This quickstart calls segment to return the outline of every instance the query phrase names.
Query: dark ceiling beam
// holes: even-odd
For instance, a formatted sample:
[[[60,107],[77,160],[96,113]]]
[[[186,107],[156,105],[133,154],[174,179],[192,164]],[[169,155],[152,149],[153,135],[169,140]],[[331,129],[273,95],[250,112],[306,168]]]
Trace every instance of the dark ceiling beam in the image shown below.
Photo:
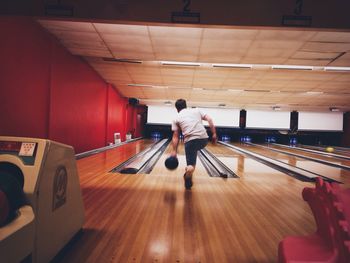
[[[286,27],[290,26],[301,27],[350,29],[350,21],[349,17],[350,1],[346,0],[325,0],[321,1],[303,0],[244,0],[239,1],[227,0],[204,1],[200,0],[174,0],[170,1],[158,0],[145,1],[135,0],[86,0],[82,1],[70,0],[2,0],[0,6],[0,14],[11,15],[47,16],[84,19],[125,20],[129,21],[170,23],[168,22],[187,23],[197,23],[211,25],[263,26]]]

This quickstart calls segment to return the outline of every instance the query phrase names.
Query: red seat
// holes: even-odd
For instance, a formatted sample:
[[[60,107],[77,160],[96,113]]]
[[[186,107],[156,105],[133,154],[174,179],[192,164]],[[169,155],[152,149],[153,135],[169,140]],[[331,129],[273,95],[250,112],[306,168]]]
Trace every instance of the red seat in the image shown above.
[[[350,189],[342,189],[339,184],[333,183],[332,186],[332,192],[338,200],[342,205],[344,216],[344,218],[348,223],[350,226]]]
[[[318,235],[314,234],[315,235],[303,236],[289,236],[284,239],[279,245],[279,262],[300,262],[325,262],[329,263],[334,262],[338,262],[338,255],[337,251],[330,246],[327,241],[326,241]]]
[[[334,226],[332,227],[329,208],[323,205],[324,200],[320,194],[316,189],[305,187],[302,194],[305,201],[309,204],[315,219],[317,227],[316,233],[306,236],[290,236],[281,241],[279,245],[279,263],[288,262],[323,262],[327,263],[334,262],[338,262],[339,250],[336,245]]]
[[[333,207],[334,217],[334,222],[337,234],[338,234],[338,243],[340,250],[340,257],[339,262],[350,262],[350,226],[350,189],[342,189],[339,184],[333,183],[331,187],[329,183],[325,183],[323,189],[324,193],[330,195],[331,203]]]
[[[325,262],[350,263],[350,189],[341,189],[338,184],[331,185],[327,182],[325,182],[320,178],[316,178],[316,188],[304,188],[302,195],[304,200],[308,203],[314,216],[317,228],[316,233],[307,236],[287,237],[279,243],[279,262]]]

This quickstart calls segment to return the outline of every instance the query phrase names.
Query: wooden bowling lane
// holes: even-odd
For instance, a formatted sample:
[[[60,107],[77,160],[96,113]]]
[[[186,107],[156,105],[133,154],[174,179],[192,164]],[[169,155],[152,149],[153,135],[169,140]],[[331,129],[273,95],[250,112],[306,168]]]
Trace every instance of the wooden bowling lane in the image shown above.
[[[115,153],[104,153],[78,160],[78,169],[82,188],[86,219],[82,236],[64,252],[57,262],[211,262],[276,262],[278,244],[285,235],[305,235],[313,232],[315,228],[313,217],[307,204],[302,200],[301,193],[303,188],[312,184],[299,181],[244,156],[240,164],[242,177],[238,179],[213,178],[208,176],[204,168],[198,163],[194,178],[194,185],[191,191],[186,191],[183,184],[184,160],[182,144],[179,148],[180,166],[174,171],[165,170],[162,159],[151,174],[114,174],[107,172],[118,162],[122,162],[134,153],[146,146],[147,141],[136,143],[117,148]],[[223,155],[236,155],[233,151],[209,145],[209,149],[219,149]]]
[[[258,180],[269,182],[272,180],[278,180],[280,176],[285,177],[290,177],[282,172],[272,168],[256,160],[251,157],[239,152],[232,149],[221,144],[217,144],[208,146],[208,149],[218,157],[221,161],[235,172],[242,178],[245,179],[253,178],[253,180],[260,179]],[[241,144],[237,144],[234,146],[238,146]],[[285,160],[288,161],[287,157]]]
[[[348,166],[350,167],[350,160],[336,158],[331,156],[324,155],[321,153],[316,153],[303,151],[293,147],[291,148],[289,148],[273,144],[269,144],[267,145],[263,145],[266,146],[271,147],[271,148],[280,150],[294,154],[302,155],[305,156],[322,160],[330,162],[337,164]]]
[[[244,149],[251,151],[255,153],[270,157],[271,158],[285,162],[296,167],[301,168],[306,170],[332,179],[343,183],[350,186],[350,171],[334,167],[297,157],[286,154],[275,152],[265,148],[261,148],[257,146],[245,144],[237,144],[235,145]]]
[[[83,158],[77,161],[77,165],[79,170],[84,176],[84,184],[94,184],[96,180],[99,180],[99,175],[104,174],[108,172],[115,167],[126,160],[150,146],[155,141],[144,139],[128,143],[123,145],[106,151]]]
[[[333,153],[350,157],[350,148],[334,147],[330,147],[333,148]],[[308,149],[316,150],[327,153],[326,148],[328,147],[326,146],[321,146],[303,145],[298,145],[298,147],[300,147]]]
[[[186,163],[186,159],[184,149],[184,145],[183,143],[179,143],[177,157],[179,161],[179,165],[177,169],[175,170],[169,170],[165,167],[164,163],[166,158],[169,157],[172,147],[171,142],[160,158],[150,174],[153,175],[157,175],[162,174],[166,175],[173,174],[179,174],[183,175],[185,172]],[[198,158],[197,160],[196,169],[194,173],[194,180],[198,178],[202,178],[202,177],[206,178],[209,176],[205,168],[202,164]]]

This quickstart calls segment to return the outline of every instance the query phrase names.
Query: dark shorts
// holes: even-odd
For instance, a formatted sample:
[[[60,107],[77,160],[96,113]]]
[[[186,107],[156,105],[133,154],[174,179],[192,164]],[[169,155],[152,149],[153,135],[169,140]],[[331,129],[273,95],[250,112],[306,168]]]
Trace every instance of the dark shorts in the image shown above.
[[[185,143],[185,149],[186,159],[187,165],[191,165],[196,166],[197,152],[205,147],[208,143],[208,139],[207,138],[205,139],[196,139],[189,141]]]

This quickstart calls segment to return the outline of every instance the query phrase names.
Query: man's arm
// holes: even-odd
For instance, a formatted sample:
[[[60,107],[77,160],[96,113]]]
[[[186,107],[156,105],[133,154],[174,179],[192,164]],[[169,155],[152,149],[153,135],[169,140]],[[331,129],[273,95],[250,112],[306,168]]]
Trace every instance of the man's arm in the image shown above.
[[[217,140],[216,129],[213,122],[212,118],[208,115],[206,114],[203,119],[204,120],[206,120],[208,122],[210,129],[212,133],[212,142],[215,143],[216,143]]]
[[[171,154],[171,156],[175,156],[177,155],[177,151],[179,139],[179,134],[178,130],[174,130],[173,133],[172,142],[173,150]]]

